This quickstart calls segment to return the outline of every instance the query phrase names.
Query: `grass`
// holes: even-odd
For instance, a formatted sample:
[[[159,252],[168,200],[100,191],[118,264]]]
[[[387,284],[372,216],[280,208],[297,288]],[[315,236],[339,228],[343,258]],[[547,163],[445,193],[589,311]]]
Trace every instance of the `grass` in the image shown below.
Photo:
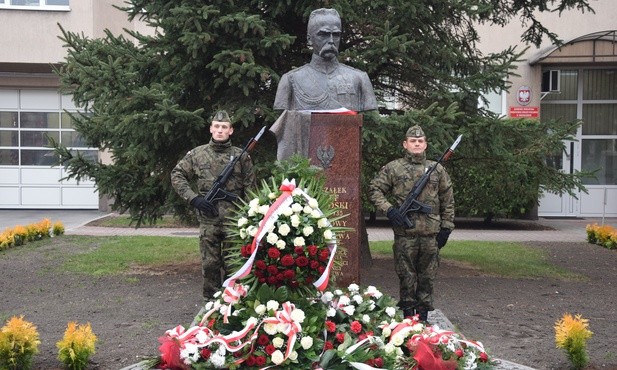
[[[132,221],[131,217],[127,215],[117,215],[113,215],[107,216],[93,221],[88,224],[90,226],[107,227],[130,228],[134,228],[136,226],[136,222]],[[195,225],[190,225],[182,222],[176,218],[170,215],[166,215],[161,219],[157,220],[154,224],[143,223],[140,227],[168,228],[189,227],[198,227]]]
[[[543,251],[525,246],[519,243],[505,242],[458,241],[450,241],[441,251],[441,258],[445,260],[453,260],[475,268],[480,272],[491,275],[510,278],[541,278],[548,277],[566,280],[581,280],[581,276],[555,266],[550,263]],[[388,241],[370,242],[371,254],[392,256],[392,242]]]

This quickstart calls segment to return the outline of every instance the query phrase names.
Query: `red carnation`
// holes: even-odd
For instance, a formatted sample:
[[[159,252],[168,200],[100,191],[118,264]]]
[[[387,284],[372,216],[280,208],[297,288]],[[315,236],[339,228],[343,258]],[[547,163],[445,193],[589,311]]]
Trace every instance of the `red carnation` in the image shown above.
[[[345,334],[343,333],[337,333],[335,337],[336,337],[336,339],[339,343],[343,343],[345,338]]]
[[[311,260],[310,263],[310,268],[315,270],[319,268],[320,265],[318,261],[316,260]]]
[[[481,362],[487,362],[488,360],[488,356],[486,352],[481,352],[479,357]]]
[[[203,348],[200,352],[201,357],[205,360],[208,360],[210,358],[211,354],[211,353],[210,349],[206,348]]]
[[[296,258],[296,262],[297,266],[302,267],[304,267],[308,265],[309,261],[307,257],[303,256],[300,256]]]
[[[361,332],[362,331],[362,327],[361,323],[356,320],[357,321],[353,321],[350,325],[350,328],[353,332],[357,334]]]
[[[264,350],[266,353],[266,354],[270,355],[277,350],[276,349],[273,344],[270,344],[266,346]]]
[[[255,263],[256,268],[261,270],[265,270],[267,265],[266,264],[263,260],[257,260]]]
[[[294,248],[294,252],[298,255],[303,255],[304,253],[304,248],[301,246],[297,246]]]
[[[261,366],[265,365],[266,361],[266,360],[265,356],[257,356],[255,359],[255,363],[257,366]]]
[[[324,344],[324,350],[329,350],[334,348],[333,343],[329,341],[326,341]]]
[[[269,265],[267,268],[267,272],[271,275],[275,275],[279,273],[277,266],[273,265]]]
[[[262,334],[258,337],[257,342],[258,344],[262,346],[264,346],[270,343],[269,337],[265,334]]]
[[[459,349],[456,350],[455,353],[456,356],[459,357],[459,358],[464,356],[464,354],[463,350],[459,348]]]
[[[325,323],[325,326],[328,332],[335,332],[336,328],[336,324],[333,322],[329,320],[328,319]]]
[[[317,246],[313,245],[310,245],[307,247],[308,253],[311,256],[315,256],[317,254],[318,250]]]
[[[272,247],[268,249],[268,256],[273,259],[278,259],[280,256],[280,252],[277,248],[273,247]]]
[[[295,262],[293,256],[290,254],[285,254],[281,259],[281,264],[284,266],[293,266]]]

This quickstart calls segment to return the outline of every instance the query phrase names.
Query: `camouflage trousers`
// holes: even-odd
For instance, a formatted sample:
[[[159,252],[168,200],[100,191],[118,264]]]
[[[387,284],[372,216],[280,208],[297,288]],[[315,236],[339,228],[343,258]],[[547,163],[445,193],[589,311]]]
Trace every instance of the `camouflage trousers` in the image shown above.
[[[225,239],[224,226],[219,224],[212,224],[200,223],[200,249],[202,266],[203,286],[203,297],[208,300],[212,298],[212,295],[222,287],[222,275],[225,276],[225,269],[222,252],[222,245]]]
[[[395,270],[399,278],[400,290],[400,296],[399,307],[408,309],[423,308],[430,311],[434,309],[433,304],[433,286],[439,262],[439,250],[437,246],[435,236],[395,235],[393,250],[395,265]]]

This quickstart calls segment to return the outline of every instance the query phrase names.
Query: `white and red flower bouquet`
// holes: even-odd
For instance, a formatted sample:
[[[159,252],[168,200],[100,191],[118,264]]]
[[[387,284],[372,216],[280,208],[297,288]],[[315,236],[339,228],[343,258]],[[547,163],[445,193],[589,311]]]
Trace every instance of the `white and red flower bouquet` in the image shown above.
[[[306,182],[284,181],[281,185],[263,183],[261,189],[252,195],[252,200],[242,204],[230,224],[231,241],[225,252],[227,265],[235,272],[225,281],[222,288],[202,309],[190,327],[176,326],[160,338],[160,356],[157,360],[157,369],[256,369],[279,368],[308,369],[490,369],[492,365],[481,344],[465,340],[461,335],[422,324],[415,318],[404,320],[394,298],[383,294],[373,285],[363,289],[354,283],[345,289],[327,290],[336,251],[336,234],[340,229],[332,226],[337,210],[330,207],[333,200],[316,178]]]

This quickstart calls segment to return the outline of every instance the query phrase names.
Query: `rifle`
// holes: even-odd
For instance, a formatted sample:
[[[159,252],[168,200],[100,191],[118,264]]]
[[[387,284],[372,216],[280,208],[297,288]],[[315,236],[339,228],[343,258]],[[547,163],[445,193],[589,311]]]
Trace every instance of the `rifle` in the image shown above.
[[[404,216],[406,228],[414,228],[414,223],[406,214],[414,212],[427,214],[432,212],[432,207],[418,201],[417,199],[424,189],[428,182],[431,174],[436,169],[437,165],[448,160],[454,152],[454,151],[462,139],[462,135],[459,135],[451,147],[444,152],[434,165],[431,166],[414,185],[404,202],[401,205],[398,210]]]
[[[265,125],[255,137],[251,138],[239,155],[235,157],[231,157],[230,161],[221,172],[206,195],[204,196],[205,200],[209,202],[213,205],[220,200],[224,200],[230,202],[235,202],[238,198],[238,196],[223,189],[230,176],[232,175],[235,165],[243,154],[252,150],[265,131],[266,127]]]

